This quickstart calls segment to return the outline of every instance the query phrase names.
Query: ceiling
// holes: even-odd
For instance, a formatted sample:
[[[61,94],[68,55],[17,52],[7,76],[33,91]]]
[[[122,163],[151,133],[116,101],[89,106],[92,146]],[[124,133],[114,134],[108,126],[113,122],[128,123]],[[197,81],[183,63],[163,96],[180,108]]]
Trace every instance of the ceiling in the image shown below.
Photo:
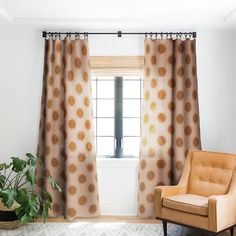
[[[113,31],[119,29],[125,31],[133,31],[137,30],[142,31],[154,31],[161,30],[165,31],[172,30],[183,30],[215,29],[220,30],[228,29],[232,30],[236,29],[236,0],[161,0],[82,0],[0,0],[0,28],[4,27],[8,28],[15,27],[52,30],[74,29],[84,31],[95,31],[108,30]]]

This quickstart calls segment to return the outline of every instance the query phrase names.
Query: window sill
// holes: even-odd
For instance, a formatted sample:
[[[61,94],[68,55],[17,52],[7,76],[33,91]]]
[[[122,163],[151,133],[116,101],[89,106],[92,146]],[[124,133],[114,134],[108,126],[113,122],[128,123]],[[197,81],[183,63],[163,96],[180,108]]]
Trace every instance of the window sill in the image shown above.
[[[100,168],[137,168],[139,163],[139,159],[138,157],[122,158],[112,158],[99,156],[96,160],[97,162],[97,167]]]

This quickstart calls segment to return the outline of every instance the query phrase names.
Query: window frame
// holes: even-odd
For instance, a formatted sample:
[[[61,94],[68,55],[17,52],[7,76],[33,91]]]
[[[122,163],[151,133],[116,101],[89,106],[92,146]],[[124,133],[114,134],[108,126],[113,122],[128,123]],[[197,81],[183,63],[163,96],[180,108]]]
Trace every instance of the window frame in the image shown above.
[[[116,158],[137,157],[133,155],[123,155],[123,143],[124,137],[140,137],[140,133],[138,136],[133,136],[123,135],[123,121],[125,117],[123,115],[123,103],[125,99],[131,99],[129,98],[124,98],[122,92],[123,94],[123,85],[122,87],[123,80],[123,76],[132,75],[140,76],[140,91],[139,98],[130,98],[136,100],[140,100],[140,113],[139,117],[126,117],[129,118],[137,118],[141,119],[141,111],[142,91],[142,79],[141,79],[143,72],[144,60],[144,56],[98,56],[94,57],[90,57],[90,63],[91,75],[96,77],[96,100],[97,98],[98,89],[97,76],[114,76],[114,109],[114,137],[114,151],[113,155],[103,155],[101,156],[110,158],[112,157]],[[97,137],[99,137],[97,133],[97,124],[98,114],[96,114],[96,150],[97,148]],[[118,113],[117,110],[122,110],[122,114]],[[96,113],[97,111],[97,103],[98,99],[96,102]],[[140,121],[140,131],[141,133],[141,120]],[[122,125],[122,131],[119,130]]]

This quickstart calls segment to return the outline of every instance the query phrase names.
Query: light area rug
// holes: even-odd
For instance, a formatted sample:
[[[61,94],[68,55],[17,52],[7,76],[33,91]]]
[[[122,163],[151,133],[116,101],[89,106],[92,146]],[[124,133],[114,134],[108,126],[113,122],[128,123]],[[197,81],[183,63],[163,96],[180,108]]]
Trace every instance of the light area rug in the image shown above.
[[[115,222],[106,222],[96,223],[82,222],[62,223],[56,222],[58,223],[45,223],[47,224],[39,223],[30,223],[18,229],[14,230],[0,230],[0,236],[163,236],[162,224],[151,224],[137,223]],[[203,231],[195,230],[172,224],[168,224],[168,236],[206,236],[211,235]],[[225,232],[219,235],[226,236],[230,232]]]
[[[162,224],[149,224],[117,222],[118,223],[104,222],[100,223],[78,222],[74,222],[72,223],[45,223],[47,224],[39,223],[32,223],[25,225],[25,226],[15,230],[11,230],[7,231],[0,230],[0,235],[3,236],[163,236],[162,228]],[[182,227],[172,227],[175,234],[169,234],[172,235],[178,235],[178,230],[182,232]]]

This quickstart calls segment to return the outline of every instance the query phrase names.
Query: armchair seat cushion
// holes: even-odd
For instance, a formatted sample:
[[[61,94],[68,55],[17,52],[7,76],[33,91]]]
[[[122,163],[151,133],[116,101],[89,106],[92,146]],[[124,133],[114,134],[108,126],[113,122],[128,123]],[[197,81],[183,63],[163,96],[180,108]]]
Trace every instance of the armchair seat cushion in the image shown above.
[[[162,206],[168,208],[173,209],[179,211],[195,214],[203,216],[208,216],[208,197],[200,196],[201,195],[187,194],[181,194],[179,195],[175,195],[164,197],[162,202]]]

